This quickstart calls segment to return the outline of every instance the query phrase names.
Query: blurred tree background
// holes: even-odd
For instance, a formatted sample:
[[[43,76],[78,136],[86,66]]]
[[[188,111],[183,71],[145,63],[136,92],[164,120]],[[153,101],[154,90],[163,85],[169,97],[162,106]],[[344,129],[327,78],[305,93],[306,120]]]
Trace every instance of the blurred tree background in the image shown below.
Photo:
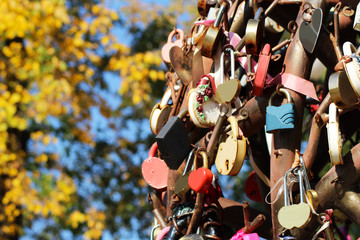
[[[152,220],[151,210],[146,200],[147,187],[141,176],[141,165],[154,138],[149,128],[148,119],[152,106],[162,95],[166,84],[164,76],[165,67],[160,56],[160,50],[173,26],[181,24],[175,18],[182,16],[183,21],[194,20],[196,6],[194,1],[124,1],[70,0],[1,0],[0,5],[0,110],[0,239],[99,239],[106,233],[114,239],[130,239],[123,234],[135,234],[131,239],[148,237],[148,228]]]

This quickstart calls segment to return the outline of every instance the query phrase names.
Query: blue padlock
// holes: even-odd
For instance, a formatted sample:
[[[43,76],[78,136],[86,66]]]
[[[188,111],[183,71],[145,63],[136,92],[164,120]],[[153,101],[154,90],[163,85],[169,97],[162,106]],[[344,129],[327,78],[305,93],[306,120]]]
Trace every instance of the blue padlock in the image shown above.
[[[272,98],[275,96],[276,92],[270,97],[269,101],[269,105],[266,109],[266,132],[271,133],[273,133],[278,130],[283,130],[294,129],[294,123],[295,119],[294,114],[294,106],[291,101],[291,97],[289,92],[285,89],[280,87],[279,91],[285,95],[288,102],[284,104],[279,106],[272,106]]]

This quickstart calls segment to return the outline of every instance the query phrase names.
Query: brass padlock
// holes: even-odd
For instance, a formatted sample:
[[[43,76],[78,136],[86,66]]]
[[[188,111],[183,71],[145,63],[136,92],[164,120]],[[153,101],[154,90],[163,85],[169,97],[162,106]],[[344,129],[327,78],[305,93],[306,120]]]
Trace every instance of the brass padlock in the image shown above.
[[[150,120],[150,127],[152,132],[156,135],[160,132],[161,128],[164,126],[168,119],[171,111],[172,110],[172,106],[168,104],[170,99],[171,99],[171,91],[169,88],[164,94],[162,100],[153,107],[149,120]],[[181,87],[177,85],[173,87],[177,92],[180,88]]]
[[[205,36],[204,39],[203,45],[201,49],[201,54],[206,57],[211,58],[214,56],[217,47],[220,40],[224,35],[223,29],[220,25],[222,19],[224,16],[224,20],[227,21],[227,16],[228,2],[226,1],[222,1],[221,5],[216,18],[214,24],[208,28]]]
[[[216,167],[219,173],[223,175],[227,175],[234,176],[238,174],[242,167],[244,160],[246,154],[247,140],[244,136],[239,136],[239,129],[237,119],[233,116],[229,116],[228,120],[231,126],[231,131],[225,142],[220,143],[216,157],[215,162]]]
[[[222,53],[220,59],[220,83],[217,87],[215,93],[215,98],[220,104],[233,102],[239,95],[240,94],[241,86],[239,79],[235,79],[235,59],[234,50],[231,46],[227,46]],[[228,52],[229,54],[231,67],[230,68],[231,73],[230,75],[230,79],[226,81],[225,82],[224,61],[225,54]]]
[[[283,179],[284,183],[283,182],[284,194],[284,206],[280,208],[277,218],[280,225],[287,229],[297,228],[301,228],[305,226],[311,219],[312,213],[310,206],[304,201],[304,193],[303,191],[304,187],[303,176],[301,172],[297,166],[296,168],[290,169],[286,172]],[[300,204],[294,204],[290,205],[288,189],[287,188],[287,178],[290,171],[297,175],[299,180],[300,198]]]

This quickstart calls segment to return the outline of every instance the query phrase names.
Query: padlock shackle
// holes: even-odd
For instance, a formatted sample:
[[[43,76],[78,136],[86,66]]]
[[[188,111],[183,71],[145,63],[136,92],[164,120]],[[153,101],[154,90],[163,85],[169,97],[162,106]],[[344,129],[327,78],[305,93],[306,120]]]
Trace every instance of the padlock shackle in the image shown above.
[[[224,57],[227,51],[229,52],[230,60],[230,79],[234,79],[235,77],[235,54],[234,49],[233,49],[229,47],[227,48],[223,49],[225,50],[221,53],[220,62],[220,74],[221,72],[220,79],[220,84],[222,84],[225,82],[224,78],[225,74],[224,69],[225,69],[224,64]]]
[[[289,206],[290,204],[289,196],[287,186],[287,177],[289,173],[294,169],[292,168],[288,170],[287,171],[284,176],[283,179],[283,186],[284,190],[283,188],[284,194],[284,206]]]
[[[291,101],[291,97],[290,93],[287,89],[283,88],[279,88],[279,90],[278,91],[284,94],[289,104],[290,103],[293,101]],[[272,106],[272,101],[273,97],[277,94],[276,90],[271,96],[269,100],[269,105]]]
[[[232,133],[235,138],[238,138],[239,136],[239,128],[237,120],[235,116],[230,116],[227,120],[230,124]]]
[[[179,40],[181,40],[181,42],[184,38],[184,33],[182,29],[175,28],[177,29],[172,30],[169,35],[168,38],[167,42],[170,43],[171,43],[173,38],[175,35],[176,34],[178,33],[180,36]]]
[[[222,3],[219,9],[218,13],[215,19],[214,26],[215,27],[219,27],[223,16],[227,7],[227,3],[224,3],[223,5]]]
[[[304,197],[304,182],[303,175],[302,171],[298,168],[296,168],[294,172],[297,173],[299,182],[299,186],[300,198],[300,203],[304,203],[305,202]]]
[[[190,152],[186,162],[186,166],[185,167],[182,175],[184,176],[189,170],[188,168],[189,168],[191,160],[193,157],[195,150],[195,148],[193,148]]]
[[[198,151],[200,150],[198,150],[195,155],[194,160],[194,171],[197,170],[197,164],[198,154],[200,154],[203,159],[203,168],[204,168],[208,169],[209,167],[208,162],[208,158],[207,153],[203,150]]]
[[[148,158],[154,157],[158,149],[158,145],[157,142],[154,142],[149,151]]]
[[[188,108],[186,108],[182,109],[178,114],[177,117],[181,119],[188,113]]]
[[[160,106],[159,104],[160,109],[164,108],[168,103],[171,97],[171,89],[168,89],[164,94],[160,102]],[[177,92],[180,88],[180,86],[179,85],[175,85],[174,88],[175,92]]]

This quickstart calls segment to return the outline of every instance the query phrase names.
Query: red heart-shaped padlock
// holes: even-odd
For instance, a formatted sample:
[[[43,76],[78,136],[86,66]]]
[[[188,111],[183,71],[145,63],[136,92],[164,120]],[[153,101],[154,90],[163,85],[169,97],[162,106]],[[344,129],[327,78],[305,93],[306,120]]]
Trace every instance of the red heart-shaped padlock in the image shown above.
[[[188,185],[189,183],[190,188],[196,192],[201,193],[206,193],[212,182],[213,176],[212,170],[202,167],[190,173],[188,180]]]
[[[157,143],[155,142],[150,149],[148,157],[143,163],[142,166],[142,173],[143,177],[147,184],[148,184],[153,188],[160,191],[165,190],[167,186],[168,170],[167,164],[166,164],[164,160],[160,159],[161,158],[154,157],[156,152],[158,148]]]

